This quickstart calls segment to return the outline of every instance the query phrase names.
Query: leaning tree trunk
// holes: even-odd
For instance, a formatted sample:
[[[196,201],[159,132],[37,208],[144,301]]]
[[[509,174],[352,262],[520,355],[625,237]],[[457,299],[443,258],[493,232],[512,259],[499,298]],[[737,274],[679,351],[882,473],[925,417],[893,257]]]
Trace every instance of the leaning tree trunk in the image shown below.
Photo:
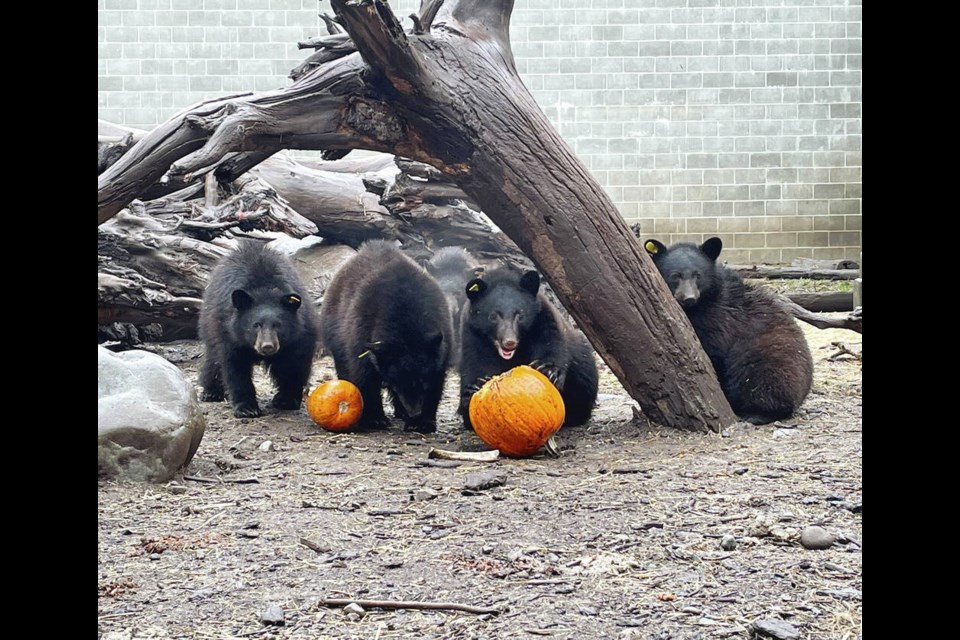
[[[681,428],[716,430],[736,421],[709,362],[684,314],[608,198],[543,115],[516,72],[508,32],[513,0],[458,0],[424,3],[411,34],[405,34],[384,0],[333,0],[333,7],[358,53],[350,53],[342,33],[331,35],[324,55],[310,58],[317,65],[286,90],[216,100],[194,107],[156,128],[99,178],[98,220],[102,223],[162,176],[170,180],[190,178],[216,168],[226,154],[243,169],[281,148],[340,150],[363,148],[385,151],[429,163],[452,178],[537,265],[605,361],[652,421]],[[310,45],[324,49],[323,37]]]

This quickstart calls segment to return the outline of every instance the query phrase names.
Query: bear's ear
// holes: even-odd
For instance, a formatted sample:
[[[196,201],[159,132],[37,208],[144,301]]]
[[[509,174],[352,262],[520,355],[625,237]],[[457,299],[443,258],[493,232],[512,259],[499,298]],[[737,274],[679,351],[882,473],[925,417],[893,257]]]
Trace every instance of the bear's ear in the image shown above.
[[[720,254],[722,249],[722,242],[720,238],[716,237],[711,237],[704,242],[700,247],[700,249],[711,261],[716,261]]]
[[[651,257],[660,257],[667,252],[667,247],[662,243],[654,239],[648,239],[644,244],[644,248]]]
[[[245,291],[241,289],[237,289],[232,294],[232,303],[237,310],[243,311],[253,306],[254,302],[253,298]]]
[[[540,284],[540,276],[538,272],[530,270],[532,271],[527,271],[521,276],[520,283],[520,287],[532,295],[536,296],[539,290]]]
[[[287,308],[295,310],[299,308],[302,303],[302,299],[299,295],[295,294],[289,294],[283,297],[283,303]]]
[[[486,282],[480,278],[475,278],[467,283],[466,288],[466,294],[469,300],[475,300],[478,298],[487,290],[488,286]]]

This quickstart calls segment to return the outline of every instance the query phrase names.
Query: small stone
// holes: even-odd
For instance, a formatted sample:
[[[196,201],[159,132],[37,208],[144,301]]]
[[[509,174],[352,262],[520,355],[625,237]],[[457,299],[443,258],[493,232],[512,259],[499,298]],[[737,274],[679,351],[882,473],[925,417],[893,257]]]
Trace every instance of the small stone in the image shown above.
[[[492,553],[495,549],[495,545],[489,544],[485,544],[481,549],[481,553],[485,555],[488,555]]]
[[[421,488],[414,492],[413,497],[414,501],[425,501],[434,499],[438,497],[439,493],[431,489],[425,488]]]
[[[348,614],[362,615],[366,612],[361,606],[356,603],[350,603],[344,607],[344,611]]]
[[[259,445],[258,449],[262,452],[268,452],[275,449],[272,441],[266,440]]]
[[[266,625],[283,626],[285,623],[285,617],[283,609],[278,604],[270,604],[260,614],[260,619],[262,623]]]
[[[504,485],[507,478],[506,473],[493,471],[483,471],[468,474],[465,483],[464,490],[465,496],[470,492],[477,492]]]
[[[764,619],[753,622],[752,627],[756,635],[773,638],[777,640],[798,640],[800,636],[799,630],[795,627],[787,622],[775,619]]]
[[[149,555],[149,559],[152,561],[158,561],[161,559],[161,555],[158,553],[153,553]]]
[[[720,546],[723,550],[730,551],[735,550],[737,546],[737,542],[735,536],[729,534],[725,534],[722,538],[720,542]]]
[[[599,612],[596,608],[584,605],[579,607],[579,612],[581,615],[594,617],[598,616]]]
[[[827,549],[833,546],[835,540],[834,536],[819,526],[808,526],[802,532],[800,538],[801,545],[806,549],[815,550],[820,550]]]

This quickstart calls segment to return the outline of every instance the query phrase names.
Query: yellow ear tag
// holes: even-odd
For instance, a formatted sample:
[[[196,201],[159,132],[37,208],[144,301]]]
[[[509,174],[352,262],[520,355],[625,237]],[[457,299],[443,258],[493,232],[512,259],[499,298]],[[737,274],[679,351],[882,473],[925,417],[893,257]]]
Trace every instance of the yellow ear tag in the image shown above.
[[[477,284],[473,284],[469,289],[469,291],[474,292],[480,291],[479,290],[479,285]]]
[[[647,251],[652,254],[654,254],[658,253],[658,249],[656,245],[651,241],[648,241],[644,246]]]
[[[290,295],[288,298],[288,302],[292,304],[298,304],[302,302],[301,298],[298,296],[294,295]]]
[[[358,358],[358,359],[363,358],[369,355],[371,351],[367,350],[359,355]]]

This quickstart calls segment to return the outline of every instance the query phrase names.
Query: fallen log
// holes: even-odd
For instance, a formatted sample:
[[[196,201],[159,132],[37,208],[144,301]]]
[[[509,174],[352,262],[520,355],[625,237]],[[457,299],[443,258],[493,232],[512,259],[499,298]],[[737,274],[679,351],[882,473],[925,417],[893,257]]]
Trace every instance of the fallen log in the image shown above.
[[[820,329],[834,328],[847,329],[862,334],[862,308],[858,307],[845,317],[838,318],[823,316],[807,310],[793,302],[788,298],[782,295],[777,298],[779,304],[796,318]]]
[[[744,278],[753,279],[761,278],[770,279],[803,279],[826,280],[852,280],[859,277],[859,271],[855,269],[812,269],[793,267],[783,267],[759,265],[726,265],[728,269],[735,271]]]
[[[844,292],[822,292],[796,293],[786,294],[791,301],[809,311],[816,312],[836,312],[851,311],[854,309],[853,298],[853,292],[848,291]]]

